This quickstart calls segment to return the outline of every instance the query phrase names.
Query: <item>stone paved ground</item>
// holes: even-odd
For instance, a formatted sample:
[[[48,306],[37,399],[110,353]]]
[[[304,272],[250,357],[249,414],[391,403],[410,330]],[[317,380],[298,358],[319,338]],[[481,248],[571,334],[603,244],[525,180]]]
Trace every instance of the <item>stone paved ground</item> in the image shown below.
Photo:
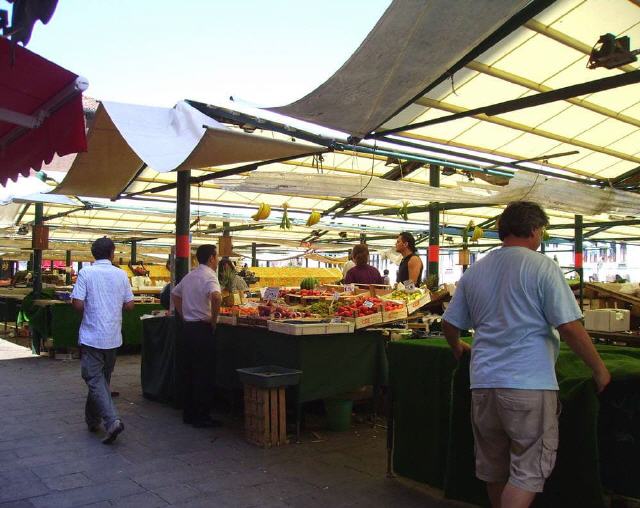
[[[85,387],[80,377],[78,360],[64,361],[32,356],[28,350],[0,339],[0,508],[31,508],[89,506],[96,508],[117,507],[151,508],[164,506],[203,507],[422,507],[459,507],[467,505],[442,500],[440,494],[402,480],[386,478],[385,432],[363,424],[354,426],[351,431],[338,433],[320,432],[320,441],[310,433],[303,434],[302,443],[269,450],[260,449],[243,441],[240,419],[222,415],[225,425],[222,429],[198,429],[182,424],[179,412],[165,405],[145,400],[140,393],[140,356],[119,356],[111,387],[122,394],[115,400],[127,428],[113,446],[102,445],[99,437],[88,432],[83,420]]]

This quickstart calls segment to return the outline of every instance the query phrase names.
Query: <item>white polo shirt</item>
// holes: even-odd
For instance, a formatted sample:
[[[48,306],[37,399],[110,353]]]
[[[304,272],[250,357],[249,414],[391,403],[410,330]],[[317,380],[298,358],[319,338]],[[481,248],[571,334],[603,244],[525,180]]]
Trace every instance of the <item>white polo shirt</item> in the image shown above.
[[[111,260],[103,259],[94,262],[91,266],[87,266],[80,270],[70,298],[84,301],[84,311],[79,332],[79,343],[99,349],[113,349],[122,345],[122,319],[123,305],[133,300],[134,298],[128,278],[124,271],[112,265]]]
[[[210,294],[221,291],[216,272],[208,266],[204,264],[200,264],[197,268],[188,273],[172,291],[172,294],[182,299],[182,316],[185,321],[211,321],[211,315]]]

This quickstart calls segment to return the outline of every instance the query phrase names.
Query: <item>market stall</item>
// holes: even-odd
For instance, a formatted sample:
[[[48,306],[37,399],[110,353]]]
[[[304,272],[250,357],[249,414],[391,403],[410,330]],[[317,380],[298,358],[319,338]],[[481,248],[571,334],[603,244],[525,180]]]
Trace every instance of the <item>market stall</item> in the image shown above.
[[[612,375],[612,383],[600,397],[596,395],[589,369],[562,343],[556,368],[563,410],[560,419],[560,445],[556,466],[537,502],[541,506],[564,506],[603,507],[605,490],[636,498],[640,495],[637,480],[640,474],[638,420],[640,416],[640,350],[611,346],[598,346],[598,350]],[[446,497],[477,503],[487,503],[484,486],[474,475],[473,438],[470,425],[470,401],[468,356],[458,367],[445,339],[395,341],[389,345],[389,366],[394,419],[393,466],[395,473],[444,490]]]
[[[301,288],[266,288],[260,301],[252,299],[241,304],[221,308],[216,335],[216,386],[229,392],[243,388],[235,369],[273,365],[302,371],[301,380],[292,391],[299,424],[301,404],[309,401],[343,396],[366,385],[379,386],[387,384],[387,367],[384,336],[378,331],[368,331],[369,327],[396,326],[406,330],[407,318],[430,300],[430,292],[417,288],[407,291],[389,291],[380,297],[371,295],[377,290],[361,290],[351,286],[313,286],[315,279],[305,279]],[[141,374],[143,392],[146,397],[180,406],[180,394],[175,368],[180,320],[173,316],[144,316]]]
[[[71,303],[54,300],[35,300],[34,305],[42,310],[30,322],[30,327],[38,332],[41,337],[51,339],[51,349],[78,347],[78,334],[82,316],[72,308]],[[122,328],[123,346],[137,346],[141,345],[142,331],[141,316],[162,308],[159,304],[151,303],[136,303],[134,309],[123,313]]]
[[[264,328],[220,324],[216,333],[216,386],[228,390],[243,389],[235,369],[270,365],[298,369],[303,372],[300,382],[292,392],[299,420],[301,403],[338,396],[368,385],[378,386],[387,384],[387,364],[383,336],[375,332],[344,333],[321,335],[288,335],[270,331]],[[176,331],[176,321],[173,316],[142,319],[143,331],[141,372],[143,393],[146,397],[180,406],[178,380],[175,373]]]

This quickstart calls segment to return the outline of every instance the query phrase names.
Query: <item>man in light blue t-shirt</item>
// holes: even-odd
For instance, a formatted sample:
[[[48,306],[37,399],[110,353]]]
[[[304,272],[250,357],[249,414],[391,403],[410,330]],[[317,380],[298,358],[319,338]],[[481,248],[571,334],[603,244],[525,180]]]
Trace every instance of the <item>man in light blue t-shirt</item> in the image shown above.
[[[598,391],[602,391],[610,381],[610,375],[581,323],[582,314],[559,266],[550,259],[536,251],[540,246],[548,218],[540,206],[530,202],[521,201],[509,204],[498,221],[499,235],[504,245],[469,268],[459,282],[454,296],[443,317],[444,334],[458,360],[470,347],[459,339],[459,330],[474,329],[470,369],[472,397],[472,425],[476,449],[476,476],[487,483],[488,493],[493,507],[528,507],[554,468],[558,442],[558,417],[560,409],[555,368],[559,345],[558,333],[569,346],[592,370]]]

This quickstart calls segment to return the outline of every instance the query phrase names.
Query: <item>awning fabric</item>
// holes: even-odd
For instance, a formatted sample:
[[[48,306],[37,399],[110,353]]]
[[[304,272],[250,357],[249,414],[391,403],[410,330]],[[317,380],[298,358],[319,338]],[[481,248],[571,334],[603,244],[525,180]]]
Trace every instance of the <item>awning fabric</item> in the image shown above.
[[[16,180],[19,175],[28,176],[30,169],[39,170],[43,163],[49,163],[56,153],[61,156],[86,150],[85,128],[81,94],[78,93],[49,115],[37,128],[25,129],[15,124],[0,120],[0,184],[5,185],[8,179]],[[26,49],[0,37],[0,108],[23,115],[37,116],[48,102],[76,81],[77,75],[49,61]],[[10,140],[17,129],[23,129],[25,133],[16,139]]]
[[[326,150],[322,147],[295,142],[288,142],[232,130],[203,114],[185,102],[180,102],[173,108],[154,107],[108,102],[102,102],[88,135],[89,151],[77,156],[65,178],[53,192],[59,194],[114,198],[123,192],[144,165],[160,173],[176,170],[195,169],[238,163],[267,160]]]
[[[395,0],[350,59],[327,81],[302,99],[286,106],[270,109],[278,113],[321,125],[361,137],[376,129],[506,21],[526,5],[529,0],[476,0],[472,2],[453,2],[449,0]]]

